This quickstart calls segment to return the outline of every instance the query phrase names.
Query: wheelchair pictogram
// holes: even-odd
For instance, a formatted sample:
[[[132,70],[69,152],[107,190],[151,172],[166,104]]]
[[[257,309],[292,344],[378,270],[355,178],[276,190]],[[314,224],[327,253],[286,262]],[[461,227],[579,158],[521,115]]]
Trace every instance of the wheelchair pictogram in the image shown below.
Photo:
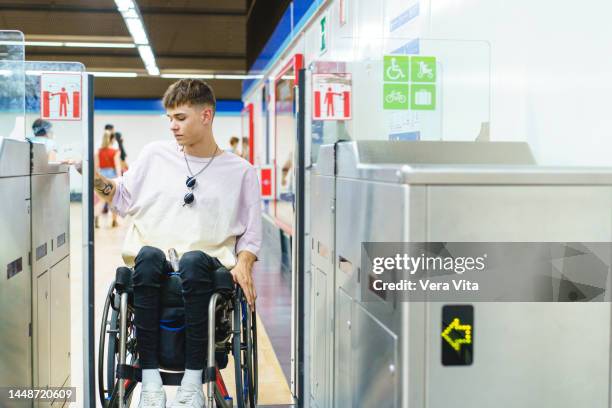
[[[409,78],[409,57],[400,55],[389,55],[384,57],[383,76],[383,82],[408,82]]]
[[[400,80],[405,78],[406,77],[399,66],[397,62],[396,58],[392,57],[391,60],[391,65],[387,68],[386,73],[387,77],[391,80]]]

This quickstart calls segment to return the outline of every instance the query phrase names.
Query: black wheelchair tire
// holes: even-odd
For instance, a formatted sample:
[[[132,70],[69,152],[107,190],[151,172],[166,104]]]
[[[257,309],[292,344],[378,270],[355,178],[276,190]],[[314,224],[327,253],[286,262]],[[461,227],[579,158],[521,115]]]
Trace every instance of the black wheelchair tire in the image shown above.
[[[253,387],[252,386],[253,402],[253,406],[256,407],[258,400],[258,370],[257,337],[257,328],[256,311],[254,307],[251,313],[251,324],[250,333],[252,341],[252,345],[249,349],[252,355],[249,360],[251,363],[251,369],[250,369]]]
[[[115,371],[117,360],[119,340],[119,336],[118,332],[119,328],[119,296],[113,296],[115,283],[113,280],[109,288],[103,311],[100,334],[98,357],[98,381],[99,395],[102,407],[107,408],[114,408],[119,407],[118,382],[115,378]],[[131,382],[126,389],[124,398],[125,406],[129,406],[132,398],[133,391],[137,384],[136,382]],[[129,364],[134,365],[134,359],[137,357],[132,356],[132,360]],[[109,311],[111,316],[109,322]],[[103,372],[106,367],[106,373]],[[106,331],[110,328],[110,332]],[[106,359],[106,366],[104,364]]]
[[[235,368],[236,398],[238,402],[238,408],[255,408],[256,400],[256,380],[254,380],[255,371],[252,358],[253,356],[249,351],[249,345],[256,345],[256,339],[253,343],[252,330],[248,330],[246,323],[242,320],[243,314],[242,304],[243,298],[242,292],[239,288],[234,299],[234,330],[239,332],[234,334],[232,348]],[[245,379],[247,383],[246,390],[244,384]]]
[[[254,369],[255,365],[254,358],[257,358],[254,354],[254,347],[256,347],[256,338],[254,338],[252,330],[255,323],[253,313],[248,314],[248,308],[243,304],[244,308],[242,311],[248,316],[248,318],[242,317],[242,332],[243,344],[247,345],[243,350],[242,358],[246,362],[246,366],[243,368],[246,370],[248,394],[250,406],[254,407],[257,401],[256,388],[256,378],[254,374]]]
[[[106,398],[106,392],[111,393],[114,385],[114,369],[106,370],[111,374],[106,376],[107,383],[104,382],[105,377],[104,372],[104,362],[105,350],[107,342],[107,334],[108,334],[109,352],[108,356],[111,356],[110,346],[113,350],[113,357],[116,343],[114,334],[106,332],[108,328],[111,328],[112,326],[107,327],[108,321],[108,315],[111,308],[111,302],[113,298],[114,286],[115,282],[113,281],[110,286],[105,301],[101,323],[99,339],[98,362],[98,391],[101,405],[105,408],[108,401]],[[107,367],[114,367],[114,362],[113,365],[107,365]],[[108,378],[112,378],[112,380],[108,382]]]

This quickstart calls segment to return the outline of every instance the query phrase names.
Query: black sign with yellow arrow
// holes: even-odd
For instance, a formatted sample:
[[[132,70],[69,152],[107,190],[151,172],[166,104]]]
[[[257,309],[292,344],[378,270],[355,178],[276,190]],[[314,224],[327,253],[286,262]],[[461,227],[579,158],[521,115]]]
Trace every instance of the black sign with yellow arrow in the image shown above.
[[[442,310],[441,340],[442,362],[443,366],[460,366],[471,365],[473,361],[474,329],[473,305],[445,305]]]

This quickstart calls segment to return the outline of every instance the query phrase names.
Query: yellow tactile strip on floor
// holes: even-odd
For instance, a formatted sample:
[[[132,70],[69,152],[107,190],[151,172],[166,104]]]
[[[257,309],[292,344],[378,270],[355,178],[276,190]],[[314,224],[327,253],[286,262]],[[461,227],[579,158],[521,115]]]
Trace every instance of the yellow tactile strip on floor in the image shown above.
[[[259,386],[258,405],[276,405],[293,404],[293,399],[289,387],[266,331],[258,314],[257,319],[257,326],[259,381]],[[230,358],[229,364],[222,372],[223,379],[226,383],[230,395],[235,396],[234,370],[233,359]]]

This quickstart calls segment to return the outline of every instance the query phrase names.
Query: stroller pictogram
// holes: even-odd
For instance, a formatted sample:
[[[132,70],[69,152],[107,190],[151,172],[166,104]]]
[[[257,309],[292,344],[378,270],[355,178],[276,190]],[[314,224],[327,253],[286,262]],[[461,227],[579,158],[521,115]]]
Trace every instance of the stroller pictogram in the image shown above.
[[[425,77],[429,79],[433,79],[434,78],[433,69],[428,66],[425,61],[420,61],[418,62],[419,70],[416,76],[420,79],[424,78]]]

